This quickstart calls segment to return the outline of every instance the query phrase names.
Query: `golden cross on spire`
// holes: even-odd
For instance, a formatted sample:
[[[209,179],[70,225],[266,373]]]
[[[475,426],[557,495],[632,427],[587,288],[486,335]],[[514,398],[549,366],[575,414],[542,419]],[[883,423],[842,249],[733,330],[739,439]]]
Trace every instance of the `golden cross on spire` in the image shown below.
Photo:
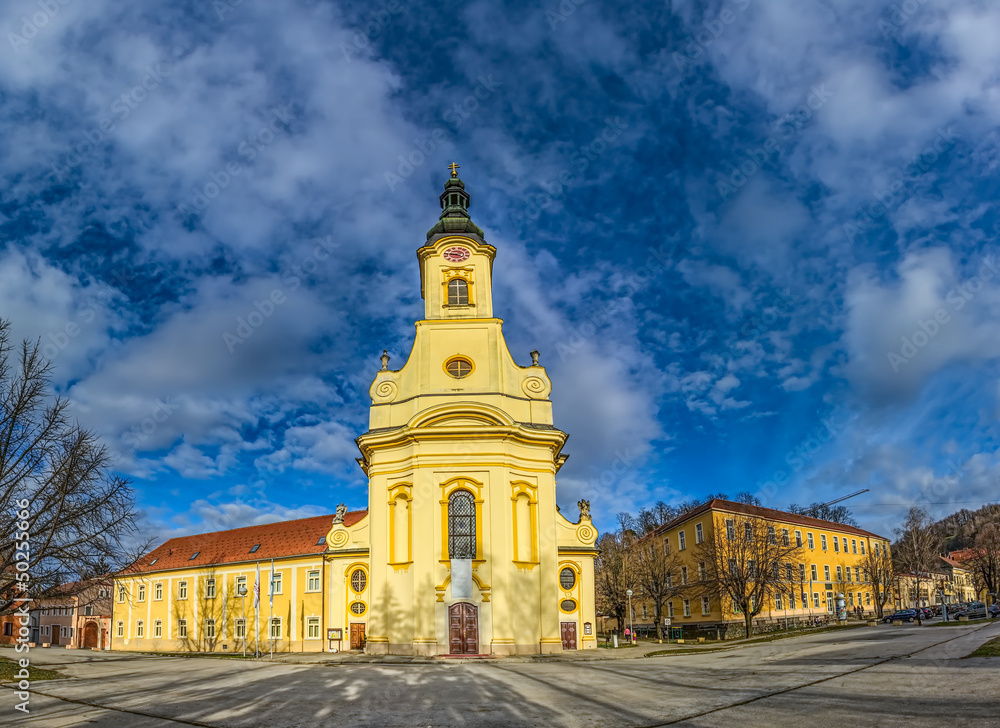
[[[451,178],[457,178],[457,170],[461,166],[455,163],[451,163],[448,167],[451,171]]]

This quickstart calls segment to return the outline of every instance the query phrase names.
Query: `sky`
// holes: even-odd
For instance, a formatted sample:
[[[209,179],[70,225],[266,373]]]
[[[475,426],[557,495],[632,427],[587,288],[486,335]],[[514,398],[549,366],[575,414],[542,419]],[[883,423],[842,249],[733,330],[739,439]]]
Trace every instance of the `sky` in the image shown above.
[[[55,389],[115,453],[116,470],[133,479],[145,530],[157,539],[367,506],[367,491],[353,439],[367,429],[368,390],[384,348],[401,365],[423,311],[415,252],[435,220],[447,165],[456,161],[472,198],[471,215],[496,249],[494,304],[515,360],[525,366],[534,347],[552,378],[555,424],[570,434],[556,492],[562,512],[576,521],[578,498],[588,498],[598,528],[612,528],[615,512],[749,490],[770,507],[830,500],[867,487],[870,492],[847,501],[862,526],[888,536],[912,504],[938,517],[1000,496],[1000,252],[996,243],[1000,129],[1000,6],[978,0],[640,2],[442,3],[229,0],[113,3],[102,0],[9,0],[0,7],[0,312],[18,337],[41,340]]]

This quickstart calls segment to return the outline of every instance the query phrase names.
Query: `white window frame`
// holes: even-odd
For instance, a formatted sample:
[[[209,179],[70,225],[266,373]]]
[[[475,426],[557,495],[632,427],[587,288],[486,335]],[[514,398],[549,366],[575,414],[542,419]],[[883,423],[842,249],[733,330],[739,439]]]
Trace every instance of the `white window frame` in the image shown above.
[[[246,620],[243,618],[237,618],[234,623],[235,637],[237,639],[243,640],[246,636]]]
[[[696,544],[701,544],[704,540],[704,536],[703,525],[699,523],[700,524],[696,524],[695,528]]]
[[[204,621],[204,635],[205,639],[216,639],[216,620],[213,618],[206,618]]]
[[[708,596],[702,596],[701,600],[702,604],[702,615],[705,616],[709,615],[711,612],[710,604],[710,600]]]
[[[140,619],[136,621],[136,638],[144,638],[144,620]]]
[[[162,620],[158,619],[154,620],[153,627],[153,638],[162,638]]]
[[[815,548],[815,544],[814,537],[812,532],[807,532],[807,542],[808,548],[813,549]]]
[[[187,622],[186,618],[177,620],[177,634],[178,638],[182,639],[186,639],[188,635],[187,632]]]
[[[827,537],[825,534],[821,534],[820,537],[821,549],[825,551],[828,550]]]
[[[810,564],[811,572],[811,577],[812,581],[819,581],[818,574],[818,568],[816,564]]]
[[[273,617],[270,622],[269,639],[274,640],[282,640],[282,617]],[[277,628],[277,634],[275,634],[275,628]]]
[[[186,579],[178,582],[177,593],[177,600],[187,600],[187,590],[188,592],[187,583]]]
[[[205,585],[205,599],[215,598],[216,594],[216,578],[206,578]]]
[[[824,565],[824,582],[831,582],[831,573],[829,565]]]
[[[684,617],[691,617],[690,603],[690,599],[683,599]]]
[[[682,551],[686,549],[686,534],[684,530],[680,530],[678,533],[678,550]]]
[[[796,546],[800,548],[803,544],[802,534],[801,530],[794,530],[794,534],[796,541]]]
[[[321,628],[320,617],[312,616],[306,618],[306,639],[322,639]],[[315,630],[315,635],[311,634]]]
[[[278,595],[282,594],[283,583],[281,571],[276,571],[272,573],[270,580],[271,587],[273,590],[272,594]]]
[[[321,570],[307,570],[307,587],[306,591],[312,593],[321,591]]]
[[[146,602],[146,585],[140,584],[137,590],[137,602]]]
[[[161,601],[163,597],[163,586],[162,582],[157,582],[154,586],[154,601]]]
[[[124,637],[124,620],[117,620],[116,631],[117,637],[121,638]],[[48,634],[48,628],[46,625],[46,634]]]

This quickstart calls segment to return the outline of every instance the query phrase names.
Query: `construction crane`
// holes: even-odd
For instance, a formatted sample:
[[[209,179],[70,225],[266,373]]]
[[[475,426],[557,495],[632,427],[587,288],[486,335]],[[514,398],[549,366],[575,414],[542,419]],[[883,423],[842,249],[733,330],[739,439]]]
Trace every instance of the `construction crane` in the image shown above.
[[[854,497],[864,493],[869,492],[870,489],[863,489],[822,504],[818,504],[809,509],[805,514],[811,516],[818,511],[823,508],[843,501]]]

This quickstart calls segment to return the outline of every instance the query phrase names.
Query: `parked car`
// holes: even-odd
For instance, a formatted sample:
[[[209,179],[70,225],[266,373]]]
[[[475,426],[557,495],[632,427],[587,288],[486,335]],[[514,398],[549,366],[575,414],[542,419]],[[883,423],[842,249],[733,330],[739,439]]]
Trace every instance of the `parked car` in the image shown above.
[[[990,617],[993,618],[1000,616],[1000,603],[995,603],[987,608],[987,612]]]
[[[890,623],[893,621],[897,621],[911,622],[915,621],[917,617],[917,613],[915,609],[904,609],[887,616],[882,620],[886,623]]]
[[[933,610],[927,607],[923,607],[918,610],[920,614],[920,619],[927,620],[931,619],[934,615]]]
[[[971,602],[965,609],[961,610],[954,616],[958,617],[963,616],[969,619],[985,619],[987,615],[986,605],[982,602]]]

